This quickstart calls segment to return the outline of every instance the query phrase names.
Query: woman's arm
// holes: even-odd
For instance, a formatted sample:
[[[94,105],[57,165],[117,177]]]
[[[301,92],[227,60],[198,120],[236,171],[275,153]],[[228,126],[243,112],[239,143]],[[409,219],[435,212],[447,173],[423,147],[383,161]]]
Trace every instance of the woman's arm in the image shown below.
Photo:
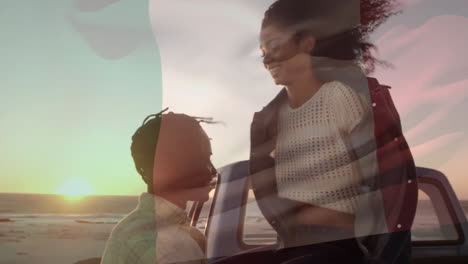
[[[352,229],[354,226],[354,220],[355,218],[353,214],[346,213],[326,208],[310,205],[306,205],[298,211],[296,216],[296,220],[298,224],[303,225],[310,225],[327,226],[340,227]]]

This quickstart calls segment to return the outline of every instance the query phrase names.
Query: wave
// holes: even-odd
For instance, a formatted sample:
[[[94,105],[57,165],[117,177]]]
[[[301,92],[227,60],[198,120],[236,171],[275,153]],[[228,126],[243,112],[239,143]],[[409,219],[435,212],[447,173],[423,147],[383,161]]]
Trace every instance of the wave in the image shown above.
[[[52,223],[57,222],[65,222],[88,223],[115,223],[122,219],[126,214],[106,214],[101,213],[97,214],[0,214],[0,219],[4,219],[13,222],[48,222]]]

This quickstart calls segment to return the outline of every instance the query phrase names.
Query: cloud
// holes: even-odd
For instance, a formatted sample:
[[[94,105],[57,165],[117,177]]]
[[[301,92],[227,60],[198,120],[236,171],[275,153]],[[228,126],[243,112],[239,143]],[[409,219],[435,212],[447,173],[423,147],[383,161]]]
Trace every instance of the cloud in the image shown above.
[[[413,29],[408,29],[404,25],[400,25],[390,30],[375,42],[379,49],[379,57],[390,62],[395,66],[394,70],[383,69],[375,74],[380,80],[395,88],[391,91],[400,113],[404,119],[421,106],[429,104],[435,106],[431,110],[441,107],[453,106],[467,98],[468,94],[467,78],[457,79],[461,75],[468,76],[468,61],[459,59],[468,57],[468,50],[464,47],[468,40],[468,17],[448,16],[433,17],[420,27]]]
[[[103,9],[104,8],[116,2],[120,1],[122,0],[74,0],[74,6],[79,10],[85,12],[92,12]]]
[[[211,1],[151,0],[150,15],[154,33],[161,53],[163,80],[163,104],[177,111],[202,116],[210,116],[225,122],[227,126],[205,126],[213,140],[215,164],[220,165],[248,157],[250,123],[253,112],[260,110],[279,90],[273,83],[261,63],[258,50],[258,33],[263,13],[272,1]],[[451,150],[442,148],[466,137],[466,126],[460,123],[463,113],[453,113],[458,108],[467,112],[468,84],[468,61],[459,59],[468,57],[468,50],[464,47],[468,41],[468,18],[454,15],[442,15],[432,17],[413,28],[409,17],[395,16],[396,25],[381,33],[375,42],[379,50],[379,58],[394,64],[394,69],[379,69],[375,74],[380,82],[392,86],[391,92],[402,119],[410,143],[421,160],[428,155],[440,160],[449,159]],[[421,4],[425,0],[403,0],[406,7]]]
[[[253,113],[258,110],[279,91],[274,85],[261,63],[260,54],[258,47],[258,34],[263,13],[269,3],[265,1],[254,4],[246,1],[203,1],[153,0],[150,5],[150,15],[153,29],[161,54],[163,81],[163,104],[177,111],[200,116],[211,116],[226,123],[226,127],[222,126],[204,126],[213,140],[213,147],[216,165],[221,165],[241,159],[246,159],[249,147],[249,128]]]
[[[106,59],[120,59],[131,54],[145,46],[150,46],[154,44],[154,40],[151,32],[148,27],[148,16],[143,16],[142,12],[147,12],[147,6],[145,2],[141,2],[137,3],[129,0],[124,1],[122,0],[74,0],[75,9],[67,18],[73,29],[79,33],[82,38],[96,54]]]
[[[427,0],[400,0],[399,2],[403,4],[405,8],[406,7],[410,7],[421,3]]]
[[[405,24],[405,20],[401,20],[401,24],[397,25],[383,33],[375,42],[379,50],[379,58],[394,64],[394,69],[380,69],[375,75],[381,82],[392,86],[391,93],[402,119],[406,137],[410,144],[418,166],[425,166],[433,168],[443,166],[443,170],[454,182],[454,188],[466,198],[468,194],[464,190],[467,184],[465,180],[457,174],[462,170],[456,169],[464,166],[466,157],[465,152],[460,149],[463,145],[458,143],[467,141],[468,124],[463,121],[468,110],[468,61],[460,58],[468,58],[468,51],[465,46],[468,41],[468,17],[453,15],[441,15],[432,17],[418,26],[413,28]],[[449,162],[451,167],[446,167]]]
[[[416,159],[425,155],[430,155],[435,152],[439,151],[440,149],[445,147],[448,145],[458,141],[459,143],[463,138],[467,137],[466,136],[464,132],[453,132],[455,133],[451,133],[443,135],[424,143],[419,145],[412,148],[412,153]]]

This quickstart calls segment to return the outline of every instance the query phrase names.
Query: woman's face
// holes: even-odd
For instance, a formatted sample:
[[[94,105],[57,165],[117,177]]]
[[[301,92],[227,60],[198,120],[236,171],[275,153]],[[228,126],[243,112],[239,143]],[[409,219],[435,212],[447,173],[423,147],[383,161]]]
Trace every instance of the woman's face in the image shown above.
[[[311,70],[311,61],[310,54],[313,48],[314,43],[313,39],[306,39],[298,40],[293,32],[273,25],[262,28],[260,35],[260,48],[262,52],[264,66],[270,73],[273,79],[277,85],[283,85],[288,86],[296,80],[303,74]]]

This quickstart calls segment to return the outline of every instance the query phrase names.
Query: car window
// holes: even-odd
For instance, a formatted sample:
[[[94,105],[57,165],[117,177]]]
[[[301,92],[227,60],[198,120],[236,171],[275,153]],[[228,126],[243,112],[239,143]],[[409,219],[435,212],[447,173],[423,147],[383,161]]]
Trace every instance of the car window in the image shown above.
[[[213,190],[210,194],[210,199],[202,204],[198,202],[190,202],[190,206],[187,206],[188,209],[190,213],[189,216],[191,219],[191,225],[197,228],[202,232],[205,233],[206,225],[207,225],[207,221],[211,207],[212,204],[214,191]]]
[[[419,182],[419,199],[415,218],[412,229],[412,238],[413,242],[425,242],[429,241],[440,242],[451,242],[459,240],[460,236],[449,211],[450,205],[442,204],[445,206],[433,206],[438,202],[444,202],[444,195],[439,188],[431,184]]]
[[[194,209],[195,205],[195,202],[191,201],[189,201],[188,200],[187,205],[185,209],[185,212],[189,215],[190,219],[192,217],[193,211],[195,208]]]
[[[421,181],[419,184],[418,205],[412,229],[412,238],[413,242],[423,242],[452,243],[460,240],[461,236],[456,226],[456,220],[454,220],[450,211],[451,205],[446,204],[446,194],[442,187],[428,182]],[[258,206],[254,196],[253,191],[249,188],[245,212],[242,223],[242,239],[243,243],[249,246],[257,246],[273,244],[277,242],[277,235],[275,231],[262,214]],[[435,208],[434,203],[441,204]]]
[[[200,231],[205,232],[207,221],[212,203],[213,199],[211,197],[207,202],[203,203],[203,205],[199,215],[196,222],[195,227],[197,227]]]
[[[256,246],[273,244],[277,242],[277,235],[272,227],[265,218],[261,212],[258,206],[256,201],[252,190],[249,190],[246,205],[244,219],[242,229],[242,239],[244,244],[251,246]]]

